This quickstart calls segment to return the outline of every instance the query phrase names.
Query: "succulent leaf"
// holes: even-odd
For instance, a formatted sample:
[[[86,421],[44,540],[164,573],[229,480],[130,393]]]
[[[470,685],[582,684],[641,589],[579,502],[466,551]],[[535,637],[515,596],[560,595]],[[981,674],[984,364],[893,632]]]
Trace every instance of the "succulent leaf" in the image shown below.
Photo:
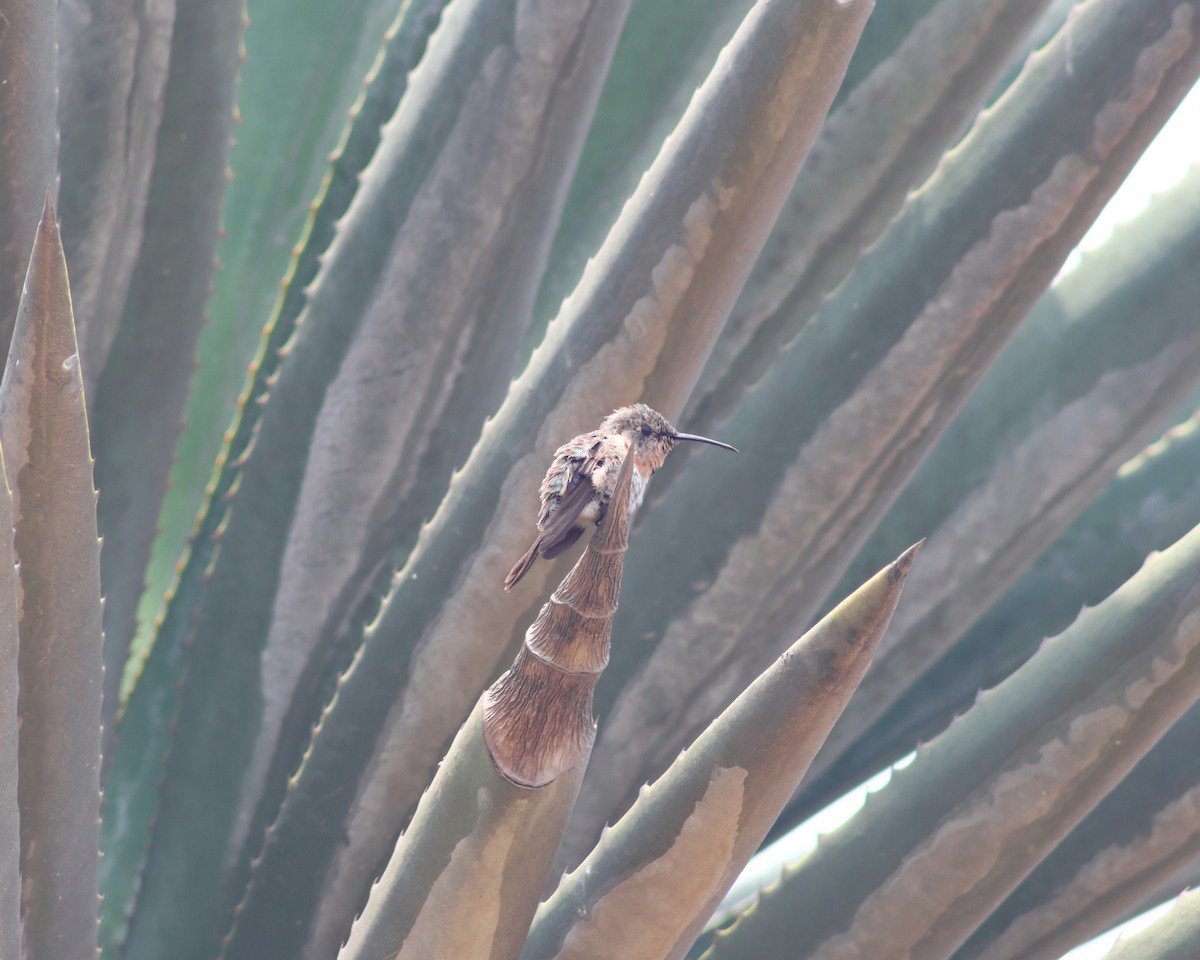
[[[19,684],[18,671],[10,668],[19,662],[19,582],[14,549],[12,495],[3,466],[3,456],[0,450],[0,663],[8,667],[0,671],[0,957],[21,957],[21,844],[18,787],[19,727],[18,702]]]
[[[465,460],[485,420],[508,388],[559,208],[556,184],[569,179],[621,21],[621,6],[583,3],[531,24],[488,15],[460,32],[465,42],[478,48],[481,76],[462,93],[460,113],[393,241],[388,263],[316,420],[280,570],[263,656],[264,708],[250,766],[269,770],[264,802],[258,776],[249,777],[239,816],[257,818],[244,854],[256,854],[265,822],[275,815],[288,776],[294,772],[319,714],[315,708],[354,648],[423,518],[434,513],[455,468]],[[428,59],[413,76],[411,93],[449,113],[447,97],[426,85],[463,52],[433,40]],[[304,323],[332,328],[345,324],[344,297],[319,287]],[[410,118],[402,105],[391,136],[411,137]],[[442,41],[463,25],[460,10],[447,13]],[[289,388],[286,368],[277,391]]]
[[[583,773],[578,766],[536,790],[517,786],[496,771],[483,744],[482,700],[458,734],[381,879],[375,885],[363,916],[356,922],[348,942],[337,955],[342,960],[373,960],[381,955],[399,960],[420,960],[442,955],[471,960],[519,958],[524,937]]]
[[[266,324],[277,347],[291,330],[303,289],[314,279],[316,254],[329,246],[333,221],[344,214],[348,199],[333,213],[322,182],[328,176],[332,150],[339,183],[328,188],[332,194],[344,191],[352,195],[357,184],[352,182],[377,144],[378,127],[393,111],[404,81],[385,83],[368,74],[396,5],[388,0],[346,0],[333,5],[322,0],[254,0],[245,37],[245,61],[239,70],[235,139],[230,155],[230,179],[222,209],[222,235],[207,322],[198,340],[197,358],[170,484],[159,515],[159,531],[146,575],[147,584],[140,606],[138,633],[143,648],[151,642],[155,618],[175,576],[174,567],[191,534],[227,430],[247,381],[247,364],[263,369],[263,358],[255,356]],[[354,126],[371,126],[376,136],[368,150],[340,142],[350,109],[360,95],[369,98],[355,108]],[[425,8],[443,6],[446,1],[407,3],[409,22],[422,20]],[[293,316],[276,315],[277,307]]]
[[[715,347],[700,388],[690,401],[688,422],[701,433],[713,431],[729,416],[746,387],[760,379],[783,347],[792,340],[898,212],[907,195],[927,178],[945,151],[959,139],[1002,72],[1048,5],[1050,0],[940,0],[907,32],[894,52],[858,84],[835,109],[783,209],[757,267]]]
[[[386,51],[354,111],[305,228],[303,241],[289,271],[273,316],[264,330],[260,347],[206,495],[206,503],[179,569],[150,654],[129,671],[137,681],[122,713],[119,738],[106,780],[111,811],[103,820],[101,887],[105,894],[102,912],[102,942],[111,952],[122,939],[138,884],[159,798],[163,764],[179,707],[179,682],[187,666],[186,644],[192,625],[192,614],[203,592],[227,518],[230,498],[241,482],[243,462],[254,442],[268,386],[276,379],[281,355],[305,303],[305,291],[317,273],[319,260],[333,238],[337,221],[344,215],[358,189],[358,176],[378,148],[381,126],[394,111],[413,64],[421,58],[443,0],[431,0],[427,5],[408,7],[393,29]]]
[[[1193,266],[1200,254],[1200,172],[1158,199],[1135,224],[1122,230],[1121,243],[1095,253],[1042,299],[849,569],[859,574],[915,530],[931,534],[931,547],[915,579],[921,592],[898,616],[873,669],[812,766],[818,776],[905,692],[957,639],[1103,488],[1121,466],[1157,435],[1184,397],[1200,383],[1200,340],[1194,309],[1200,286]]]
[[[1194,705],[1101,803],[1072,830],[954,954],[954,960],[1058,960],[1065,952],[1161,901],[1160,888],[1173,883],[1176,891],[1184,885],[1177,878],[1200,858],[1200,762],[1195,747],[1200,731],[1200,707]]]
[[[603,524],[591,538],[584,553],[533,622],[513,666],[485,692],[445,757],[339,956],[345,960],[368,960],[379,955],[413,960],[448,953],[463,960],[517,958],[579,786],[595,734],[590,695],[607,659],[629,528],[629,496],[635,458],[625,456]],[[480,882],[479,862],[486,862],[500,882]]]
[[[58,146],[56,112],[57,101],[56,6],[33,0],[15,0],[4,5],[0,27],[0,344],[7,345],[11,339],[29,258],[29,236],[38,223],[47,185],[56,183]]]
[[[901,0],[869,14],[872,0],[84,0],[0,0],[0,338],[20,319],[0,396],[0,955],[16,959],[273,960],[572,956],[1051,960],[1073,945],[1200,880],[1200,430],[1196,173],[1067,275],[1058,267],[1136,160],[1145,159],[1103,221],[1182,173],[1196,139],[1181,121],[1146,149],[1169,113],[1200,111],[1198,0]],[[506,587],[505,573],[533,535],[538,482],[554,448],[633,400],[653,404],[682,428],[737,443],[741,457],[683,443],[639,502],[639,541],[628,558],[628,513]],[[931,542],[883,641],[901,577],[881,574],[778,658],[829,604],[927,533]],[[1195,932],[1188,899],[1129,955],[1191,956]],[[806,854],[819,806],[870,776],[865,809]],[[660,450],[674,428],[654,420],[638,449]],[[1171,415],[1183,424],[1121,466]]]
[[[63,174],[57,211],[64,226],[64,246],[72,274],[72,292],[86,393],[91,403],[95,401],[95,387],[117,333],[147,229],[147,204],[167,89],[177,0],[152,0],[146,3],[66,3],[59,5],[60,167]]]
[[[846,824],[829,835],[711,946],[708,956],[793,956],[800,950],[815,958],[847,955],[945,957],[950,955],[1033,867],[1120,781],[1200,695],[1200,589],[1200,531],[1198,527],[1169,549],[1148,559],[1141,571],[1101,604],[1084,612],[1076,622],[929,744]],[[921,898],[907,895],[919,886]]]
[[[536,915],[523,960],[584,959],[601,955],[636,956],[654,942],[657,956],[682,958],[778,814],[866,670],[893,613],[919,546],[913,547],[856,591],[789,649],[724,711],[653,785],[641,791],[632,809],[601,840],[576,871],[564,878]]]
[[[694,92],[701,85],[754,0],[634,0],[629,11],[564,208],[538,294],[525,352],[530,353],[545,335],[546,328],[580,280],[586,266],[618,218],[624,204],[683,115]]]
[[[338,565],[355,566],[332,542],[346,535],[353,550],[376,519],[371,507],[395,495],[391,476],[397,451],[418,453],[441,402],[453,412],[458,402],[447,377],[456,371],[464,386],[494,367],[497,386],[510,376],[490,338],[504,333],[475,292],[510,265],[518,283],[493,306],[502,311],[518,307],[531,249],[512,244],[499,227],[555,219],[543,202],[545,183],[530,178],[535,169],[552,181],[569,175],[593,77],[602,73],[618,18],[590,16],[591,5],[580,3],[575,17],[542,18],[491,4],[463,3],[448,11],[416,69],[319,275],[266,404],[220,530],[220,544],[190,625],[192,652],[154,840],[165,844],[160,868],[152,845],[142,897],[152,915],[165,913],[152,904],[170,885],[155,879],[157,869],[184,870],[187,885],[205,891],[176,912],[181,927],[160,929],[144,948],[151,955],[182,939],[200,949],[229,919],[219,893],[259,849],[261,829],[300,753],[299,746],[316,710],[290,718],[293,752],[274,758],[277,729],[267,731],[260,754],[255,741],[265,719],[278,726],[293,702],[287,686],[305,678],[312,646],[272,675],[280,659],[268,644],[285,551],[299,509],[306,519],[328,515],[327,496],[342,500],[344,483],[329,486],[330,467],[341,473],[349,420],[365,442],[357,478],[372,498],[356,497],[359,517],[342,516],[304,539],[301,566],[337,555]],[[468,302],[485,308],[465,325],[476,341],[468,346],[443,336],[445,319]],[[393,314],[422,281],[431,284],[430,301],[398,325]],[[322,619],[309,612],[299,620],[309,636],[283,631],[293,648],[316,642]],[[201,830],[188,803],[200,783],[208,784]],[[499,136],[517,120],[546,139]],[[263,802],[263,768],[275,760],[274,795]],[[359,590],[321,577],[319,586],[334,597]],[[397,429],[388,444],[376,430],[381,410]],[[397,379],[393,359],[399,351],[411,357],[405,378]],[[462,218],[448,234],[443,220],[457,204]],[[314,429],[333,440],[335,449],[312,445]],[[317,473],[316,492],[304,498],[309,469]],[[329,601],[304,581],[307,602]],[[172,841],[193,848],[194,856],[178,857]],[[579,86],[573,95],[558,81],[563,73]],[[472,194],[463,189],[464,179],[479,184]],[[475,372],[460,353],[484,366]],[[315,706],[311,684],[303,703]],[[508,178],[502,189],[493,164]],[[486,406],[473,411],[482,423]],[[253,763],[256,776],[242,779]]]
[[[807,623],[880,517],[1053,276],[1096,213],[1200,72],[1200,43],[1188,25],[1192,6],[1164,0],[1130,6],[1092,0],[1078,8],[1055,42],[1032,57],[1023,76],[951,154],[805,330],[742,401],[721,436],[755,459],[754,472],[732,472],[728,461],[682,475],[645,521],[649,548],[631,558],[630,587],[618,628],[649,642],[621,650],[597,692],[598,710],[612,719],[603,727],[565,846],[564,863],[573,864],[592,846],[603,823],[630,806],[639,784],[663,770],[678,749]],[[649,757],[637,730],[662,729]],[[766,611],[751,626],[750,611]]]
[[[1105,960],[1191,960],[1200,950],[1200,892],[1186,892],[1181,894],[1167,914],[1146,928],[1126,938],[1122,938],[1105,956]]]
[[[85,399],[65,260],[51,198],[47,191],[0,392],[0,445],[12,498],[15,553],[19,568],[19,772],[16,789],[20,807],[22,949],[28,957],[91,957],[97,953],[98,818],[100,802],[100,717],[103,674],[99,544]]]
[[[403,826],[445,743],[470,709],[469,690],[487,684],[532,610],[530,585],[543,584],[553,567],[528,575],[521,590],[505,593],[498,588],[510,563],[527,546],[535,491],[549,453],[563,438],[594,426],[613,406],[640,398],[669,413],[679,409],[696,380],[717,329],[769,227],[772,212],[790,185],[831,99],[868,10],[865,4],[840,5],[819,0],[796,8],[767,4],[757,7],[690,107],[682,127],[667,144],[530,364],[514,385],[422,534],[367,637],[356,670],[342,681],[269,838],[256,883],[275,884],[274,898],[294,913],[297,903],[338,902],[346,923],[378,868],[379,852]],[[341,927],[317,918],[323,943],[336,943]],[[778,83],[781,76],[811,76],[811,86]],[[325,881],[327,864],[337,854],[332,880]],[[398,705],[396,691],[412,671]]]
[[[145,232],[118,325],[109,344],[92,343],[92,362],[104,361],[104,369],[91,375],[96,383],[92,409],[99,525],[103,535],[102,574],[106,604],[105,752],[114,733],[122,671],[135,629],[135,616],[183,416],[199,333],[207,315],[233,122],[233,103],[240,49],[244,0],[179,0],[171,36],[170,64],[146,204]]]

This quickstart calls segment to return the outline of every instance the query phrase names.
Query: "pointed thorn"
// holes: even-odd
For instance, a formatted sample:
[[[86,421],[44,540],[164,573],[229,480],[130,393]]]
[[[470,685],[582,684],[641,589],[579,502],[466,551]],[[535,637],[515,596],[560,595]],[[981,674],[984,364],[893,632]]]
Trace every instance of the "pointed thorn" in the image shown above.
[[[902,553],[892,565],[892,577],[894,581],[902,582],[907,576],[919,551],[925,542],[925,538],[922,539]]]

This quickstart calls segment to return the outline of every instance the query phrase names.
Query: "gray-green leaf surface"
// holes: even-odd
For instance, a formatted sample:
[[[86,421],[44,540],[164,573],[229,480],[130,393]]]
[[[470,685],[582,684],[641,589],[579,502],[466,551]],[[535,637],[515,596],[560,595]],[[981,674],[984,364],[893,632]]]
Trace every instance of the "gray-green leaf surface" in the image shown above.
[[[49,192],[37,232],[0,393],[0,444],[12,497],[15,552],[20,572],[20,648],[17,663],[20,721],[18,795],[20,812],[23,949],[28,957],[94,958],[97,948],[100,773],[100,717],[103,675],[99,543],[85,401],[65,260]]]
[[[0,672],[0,956],[17,958],[21,956],[21,849],[18,783],[19,720],[18,713],[18,671],[10,668]],[[12,496],[3,467],[3,457],[0,451],[0,663],[17,665],[19,654],[19,583],[15,560],[12,518]]]
[[[1038,862],[1120,781],[1200,696],[1200,533],[1199,527],[1170,549],[1150,558],[1139,573],[1097,607],[1089,609],[1005,682],[980,697],[973,709],[929,744],[846,824],[822,838],[820,845],[713,943],[708,956],[794,957],[796,950],[817,959],[847,956],[943,958],[949,956]]]
[[[596,693],[598,708],[610,717],[600,737],[564,849],[564,863],[578,862],[606,822],[628,807],[639,785],[662,771],[679,748],[809,621],[872,529],[1139,155],[1200,73],[1200,46],[1185,24],[1191,5],[1164,0],[1129,5],[1093,0],[1079,8],[1055,41],[1031,59],[1022,77],[947,158],[811,323],[744,398],[720,436],[754,459],[754,470],[743,474],[721,459],[683,474],[643,523],[651,547],[632,558],[620,629],[646,642],[624,648]],[[663,730],[649,751],[637,730]],[[750,627],[749,610],[767,612]]]
[[[899,614],[870,674],[813,765],[818,776],[919,678],[1099,493],[1120,467],[1157,434],[1200,379],[1200,337],[1193,308],[1200,293],[1200,278],[1192,267],[1200,256],[1200,169],[1082,263],[1043,298],[843,578],[843,591],[916,533],[930,536],[930,547],[913,583],[913,600]]]
[[[135,628],[135,616],[183,416],[198,336],[207,316],[233,120],[233,103],[242,32],[243,0],[179,0],[171,36],[170,62],[145,210],[142,245],[113,337],[105,346],[104,370],[91,374],[97,386],[91,402],[102,549],[102,577],[106,600],[105,751],[113,735],[122,671]],[[112,147],[125,151],[124,138]]]
[[[687,117],[623,211],[622,218],[482,437],[401,571],[380,617],[368,634],[358,666],[327,713],[271,835],[247,904],[269,896],[295,913],[296,903],[330,902],[324,884],[365,891],[390,838],[396,835],[432,772],[441,746],[461,723],[474,698],[518,639],[535,605],[536,588],[555,574],[554,564],[533,572],[509,595],[500,590],[505,572],[531,536],[537,484],[555,446],[571,435],[592,427],[615,406],[641,397],[669,414],[681,408],[832,98],[868,7],[817,2],[797,8],[768,4],[758,8],[692,104]],[[336,944],[340,923],[317,918],[319,935]],[[343,835],[350,839],[328,882],[325,873]],[[412,676],[398,704],[396,695],[409,671]],[[338,897],[352,906],[362,893]]]
[[[36,228],[46,189],[56,185],[58,145],[56,112],[57,98],[57,78],[56,5],[36,0],[16,0],[5,4],[0,32],[0,344],[7,345],[11,339],[29,257],[29,240]]]
[[[865,584],[796,643],[707,728],[660,779],[642,791],[632,809],[605,834],[578,870],[563,878],[550,898],[539,908],[523,956],[525,960],[584,960],[601,955],[682,957],[771,825],[861,678],[889,622],[918,549],[913,547]]]

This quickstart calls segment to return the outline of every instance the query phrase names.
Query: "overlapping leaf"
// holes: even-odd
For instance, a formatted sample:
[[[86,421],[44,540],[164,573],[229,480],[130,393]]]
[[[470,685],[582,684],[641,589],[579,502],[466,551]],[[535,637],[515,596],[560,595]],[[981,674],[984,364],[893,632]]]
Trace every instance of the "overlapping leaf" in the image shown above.
[[[19,728],[17,793],[20,817],[22,950],[30,957],[93,957],[97,942],[97,889],[101,695],[103,675],[99,545],[85,400],[65,259],[49,192],[37,232],[0,393],[0,445],[12,498],[15,555],[19,568]],[[10,601],[0,613],[15,613]]]
[[[1092,218],[1200,73],[1200,46],[1184,24],[1191,5],[1154,1],[1134,6],[1093,0],[1078,9],[1054,43],[1033,57],[1022,77],[947,158],[801,336],[779,356],[768,375],[746,394],[721,436],[755,458],[755,472],[734,477],[727,462],[684,473],[644,523],[652,547],[631,559],[630,590],[620,628],[649,642],[627,649],[627,663],[615,663],[598,691],[598,706],[612,718],[601,732],[563,860],[577,863],[604,823],[629,805],[639,784],[661,770],[680,747],[808,622],[860,545],[1055,273]],[[636,730],[661,730],[649,757]],[[749,611],[762,608],[768,616],[749,629]]]
[[[695,100],[681,129],[666,146],[576,291],[453,483],[404,568],[368,637],[357,669],[343,683],[272,832],[245,910],[314,908],[319,900],[330,913],[316,916],[312,943],[337,944],[377,869],[380,854],[401,827],[429,778],[442,745],[459,725],[532,612],[534,590],[553,570],[533,571],[511,595],[499,590],[506,569],[526,545],[538,481],[553,448],[565,437],[590,428],[615,406],[641,397],[669,414],[683,406],[719,327],[815,134],[868,10],[865,5],[840,6],[819,1],[796,8],[758,6]],[[396,703],[406,672],[410,680]]]

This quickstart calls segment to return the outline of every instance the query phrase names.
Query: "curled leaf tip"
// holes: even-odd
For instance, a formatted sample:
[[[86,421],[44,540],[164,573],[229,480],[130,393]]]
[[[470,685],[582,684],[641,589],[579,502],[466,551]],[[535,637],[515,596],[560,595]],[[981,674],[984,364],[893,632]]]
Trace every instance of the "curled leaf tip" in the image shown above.
[[[914,561],[921,548],[925,542],[925,538],[923,538],[903,552],[892,565],[891,574],[894,582],[904,581],[910,571]]]

